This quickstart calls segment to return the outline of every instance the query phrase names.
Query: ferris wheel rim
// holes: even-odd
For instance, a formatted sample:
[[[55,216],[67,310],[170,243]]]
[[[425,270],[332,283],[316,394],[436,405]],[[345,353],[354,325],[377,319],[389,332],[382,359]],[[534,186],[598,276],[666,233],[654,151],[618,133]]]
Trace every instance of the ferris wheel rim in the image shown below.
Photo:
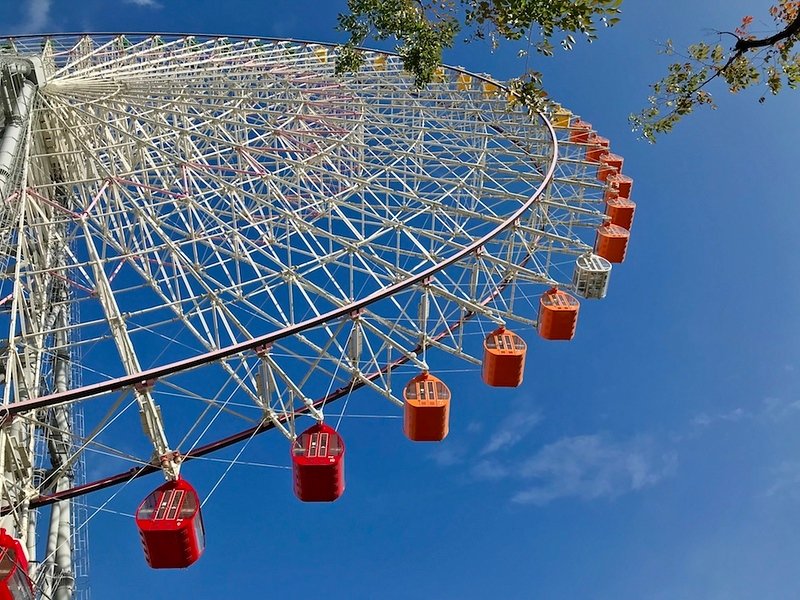
[[[285,37],[233,34],[215,34],[192,32],[134,31],[115,32],[99,31],[92,31],[88,32],[67,32],[32,34],[12,35],[0,33],[0,39],[21,40],[85,36],[159,36],[192,37],[223,39],[230,39],[240,41],[256,40],[266,42],[282,42],[321,46],[335,49],[341,46],[341,43]],[[488,75],[471,71],[461,66],[445,64],[443,62],[440,66],[458,73],[470,76],[482,82],[493,83],[505,92],[509,92],[508,87],[501,82],[495,80]],[[370,52],[395,57],[400,57],[400,53],[389,50],[381,50],[357,45],[356,50],[366,52]],[[549,120],[539,111],[538,115],[550,126]]]
[[[38,496],[30,500],[30,507],[37,508],[89,494],[162,471],[162,467],[154,461],[137,467],[51,494]],[[265,419],[256,425],[225,437],[194,448],[185,454],[181,454],[181,462],[187,462],[226,448],[277,428],[275,421]],[[372,380],[376,379],[389,370],[408,363],[410,359],[407,355],[399,357],[393,362],[385,364],[378,370],[366,375],[364,380],[353,381],[334,390],[313,402],[312,406],[303,407],[296,411],[295,416],[309,415],[313,408],[318,409],[342,399],[351,393],[367,385],[367,379]],[[477,314],[469,313],[431,338],[435,341],[462,327]],[[505,282],[480,303],[485,305],[502,293],[510,282]],[[0,507],[0,517],[11,512],[11,507]],[[426,347],[420,344],[410,352],[421,352]],[[282,421],[287,421],[290,417],[285,415],[277,418]]]
[[[204,366],[244,352],[251,351],[355,313],[372,304],[390,297],[430,278],[480,249],[509,228],[535,204],[539,201],[554,178],[559,158],[559,142],[553,125],[543,112],[537,111],[530,114],[531,118],[536,117],[543,123],[549,133],[552,150],[548,167],[539,185],[530,197],[492,230],[431,267],[362,298],[309,319],[248,340],[198,354],[192,357],[122,376],[60,392],[9,404],[4,407],[9,417],[25,412],[94,397]],[[285,42],[336,47],[340,44],[275,37],[166,32],[79,32],[51,34],[29,34],[17,36],[0,36],[9,39],[44,39],[50,37],[95,36],[118,36],[122,35],[187,37],[194,36],[215,39],[259,40],[271,42]],[[510,91],[503,84],[483,75],[473,73],[463,68],[441,65],[446,68],[496,85],[505,92]],[[365,48],[359,49],[397,57],[397,53]]]
[[[59,32],[16,34],[8,34],[0,33],[0,38],[14,40],[86,36],[118,36],[122,35],[137,36],[169,36],[180,37],[223,38],[241,41],[254,40],[269,42],[284,42],[323,46],[329,48],[338,48],[342,43],[286,37],[234,34],[224,34],[192,32],[137,31],[84,31],[82,32]],[[503,89],[507,91],[507,87],[486,75],[468,70],[461,66],[442,64],[440,66],[454,71],[472,76],[482,81],[496,83]],[[377,53],[389,56],[400,57],[399,53],[388,50],[381,50],[357,45],[356,50]]]

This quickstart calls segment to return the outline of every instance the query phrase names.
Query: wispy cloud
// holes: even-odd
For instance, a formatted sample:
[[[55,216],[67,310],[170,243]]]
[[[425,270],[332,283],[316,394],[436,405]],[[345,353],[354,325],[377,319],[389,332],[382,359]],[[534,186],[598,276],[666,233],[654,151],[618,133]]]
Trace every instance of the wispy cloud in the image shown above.
[[[496,460],[490,459],[485,459],[479,461],[472,466],[471,475],[477,479],[490,481],[502,479],[512,474],[510,467]]]
[[[762,415],[772,420],[781,421],[795,415],[800,415],[800,400],[790,400],[779,398],[769,397],[763,400],[763,406]]]
[[[750,410],[739,407],[716,413],[701,413],[692,418],[691,424],[697,428],[704,428],[714,425],[725,423],[734,423],[749,420],[756,420],[781,421],[800,414],[800,400],[788,400],[783,398],[769,397],[763,400],[761,405],[757,405]]]
[[[513,503],[542,506],[561,498],[575,498],[586,500],[601,498],[613,498],[653,486],[675,470],[677,462],[676,452],[663,450],[651,436],[641,436],[625,441],[616,441],[602,434],[566,437],[544,446],[525,459],[484,458],[474,463],[470,471],[473,478],[483,481],[505,480],[522,483],[510,498]]]
[[[541,413],[526,402],[519,404],[495,426],[482,446],[473,444],[449,445],[437,450],[431,457],[441,467],[460,465],[467,468],[471,480],[512,486],[511,501],[518,504],[545,505],[560,498],[577,498],[587,500],[599,498],[611,498],[653,486],[673,471],[677,462],[676,453],[671,450],[667,451],[650,436],[639,436],[625,441],[617,441],[604,434],[584,435],[565,437],[533,450],[530,432],[543,420]]]
[[[492,454],[501,450],[510,448],[514,446],[524,439],[527,435],[542,419],[541,414],[537,411],[528,408],[521,410],[515,410],[501,421],[497,429],[494,431],[489,440],[480,453],[481,456]]]
[[[142,7],[161,8],[161,3],[155,0],[123,0],[127,3]]]
[[[739,407],[729,411],[712,414],[702,413],[697,415],[691,420],[691,424],[697,427],[707,427],[719,422],[737,422],[753,416],[752,414]]]
[[[25,21],[19,25],[18,30],[22,33],[37,33],[42,32],[48,27],[50,16],[51,0],[29,0],[27,4],[27,10],[25,16]]]
[[[483,458],[471,467],[471,474],[480,479],[497,479],[506,475],[499,473],[502,468],[496,461],[486,460],[489,456],[512,447],[521,442],[528,434],[542,419],[541,414],[536,410],[521,405],[518,409],[514,410],[501,420],[477,454],[477,458]],[[461,443],[457,440],[448,440],[447,444],[439,447],[430,455],[432,459],[438,466],[447,467],[465,463],[468,459],[472,460],[476,458],[475,447],[479,442],[473,439],[469,444]],[[484,430],[484,424],[476,421],[470,423],[467,427],[467,433],[476,436]]]
[[[773,484],[766,490],[765,495],[769,497],[782,496],[786,495],[792,498],[800,498],[800,461],[783,461],[777,468],[773,469]]]
[[[446,445],[437,447],[431,455],[431,457],[436,464],[441,467],[447,467],[462,463],[464,461],[466,452],[462,446],[450,442]]]
[[[618,442],[598,434],[563,438],[542,448],[534,456],[518,465],[518,477],[532,482],[512,496],[512,502],[523,504],[545,505],[557,499],[572,497],[587,500],[599,498],[612,498],[654,485],[674,470],[677,459],[673,452],[660,452],[652,438],[641,437],[625,442]]]
[[[479,421],[471,421],[467,426],[466,431],[472,434],[476,433],[480,433],[484,428],[484,424]]]

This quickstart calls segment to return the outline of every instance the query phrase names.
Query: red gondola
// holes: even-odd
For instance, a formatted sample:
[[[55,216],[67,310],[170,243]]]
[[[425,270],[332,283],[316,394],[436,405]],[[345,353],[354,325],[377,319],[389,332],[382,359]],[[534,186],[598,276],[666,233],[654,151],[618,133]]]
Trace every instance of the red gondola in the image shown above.
[[[446,437],[449,431],[449,411],[451,395],[449,388],[438,378],[425,372],[410,380],[406,385],[403,392],[404,402],[404,433],[411,441],[441,441]]]
[[[579,310],[579,302],[572,295],[553,287],[541,296],[538,317],[538,332],[542,338],[550,340],[572,340],[575,334]]]
[[[136,516],[136,523],[139,530],[147,562],[153,569],[174,568],[185,568],[196,562],[203,552],[205,545],[205,535],[199,499],[195,490],[186,480],[179,479],[165,483],[149,495],[138,508]]]
[[[28,564],[20,542],[7,533],[5,529],[0,529],[0,600],[35,600],[31,582],[27,574]]]
[[[501,327],[488,335],[484,341],[484,355],[482,365],[482,378],[486,384],[495,387],[517,387],[522,384],[527,346],[524,340],[516,334],[505,328]]]
[[[323,423],[317,423],[298,436],[292,447],[292,463],[295,495],[303,502],[333,502],[341,496],[345,488],[344,469],[344,442],[336,430]]]

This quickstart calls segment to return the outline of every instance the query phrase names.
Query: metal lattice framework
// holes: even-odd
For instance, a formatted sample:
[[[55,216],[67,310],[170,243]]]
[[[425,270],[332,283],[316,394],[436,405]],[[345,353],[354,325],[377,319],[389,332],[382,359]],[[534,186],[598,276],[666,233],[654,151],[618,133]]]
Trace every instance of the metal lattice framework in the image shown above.
[[[536,326],[532,299],[551,286],[572,290],[576,259],[591,252],[596,229],[608,219],[595,165],[585,161],[585,145],[570,143],[567,129],[554,129],[546,117],[513,105],[497,83],[459,69],[440,68],[438,82],[417,90],[395,56],[372,52],[358,75],[334,76],[334,49],[319,44],[277,40],[145,34],[14,38],[3,42],[8,95],[23,98],[20,116],[7,103],[4,129],[18,129],[17,150],[3,175],[0,147],[0,261],[0,331],[7,332],[3,358],[2,504],[6,527],[24,539],[30,557],[43,557],[31,570],[43,597],[73,597],[71,498],[155,470],[174,478],[185,461],[276,427],[292,439],[295,418],[303,413],[322,419],[326,404],[360,387],[399,406],[400,365],[427,371],[430,347],[478,365],[481,347],[469,333],[513,321]],[[76,469],[100,456],[111,469],[105,477],[87,483],[76,479]],[[54,503],[47,547],[37,548],[37,509]],[[39,80],[26,100],[23,79],[8,68],[21,58]],[[143,434],[131,440],[131,423],[138,420]],[[86,433],[74,424],[85,419]]]

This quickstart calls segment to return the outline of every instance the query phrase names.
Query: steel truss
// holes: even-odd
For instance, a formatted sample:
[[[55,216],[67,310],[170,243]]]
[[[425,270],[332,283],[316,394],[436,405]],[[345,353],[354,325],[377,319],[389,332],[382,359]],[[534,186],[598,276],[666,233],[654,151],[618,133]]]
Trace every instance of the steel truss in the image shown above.
[[[327,404],[361,386],[393,405],[409,371],[427,370],[430,348],[479,365],[477,333],[510,322],[537,325],[533,299],[550,286],[571,289],[576,258],[591,251],[596,228],[605,221],[603,190],[581,144],[569,143],[567,129],[555,130],[546,117],[512,106],[497,83],[459,69],[441,68],[438,82],[417,90],[395,56],[372,52],[360,73],[345,78],[334,76],[334,48],[314,43],[278,40],[143,34],[9,38],[0,57],[38,58],[42,79],[27,100],[30,114],[13,122],[9,111],[4,127],[18,127],[19,146],[2,186],[0,328],[8,333],[3,352],[5,425],[0,431],[1,498],[6,528],[25,540],[41,597],[71,598],[74,590],[72,497],[157,470],[174,479],[182,463],[274,427],[291,439],[300,414],[323,418]],[[99,456],[121,471],[85,484],[75,479],[75,469]],[[37,509],[53,504],[46,543],[37,545]],[[130,440],[131,417],[141,421],[141,439]],[[88,432],[75,428],[76,418],[87,420]]]

